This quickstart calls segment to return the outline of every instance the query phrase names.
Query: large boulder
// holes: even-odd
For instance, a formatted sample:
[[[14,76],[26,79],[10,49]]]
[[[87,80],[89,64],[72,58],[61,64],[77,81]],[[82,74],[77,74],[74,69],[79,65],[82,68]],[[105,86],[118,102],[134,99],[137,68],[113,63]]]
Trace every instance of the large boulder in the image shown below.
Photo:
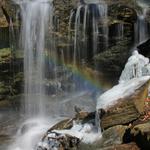
[[[113,145],[122,144],[123,142],[123,137],[127,128],[127,126],[119,125],[112,127],[104,131],[102,135],[102,138],[101,138],[99,143],[100,147],[107,147]]]
[[[113,145],[108,147],[96,149],[99,150],[140,150],[140,148],[135,144],[137,143],[131,143],[127,144]]]
[[[132,141],[136,142],[139,147],[143,150],[149,150],[150,148],[150,121],[147,121],[147,122],[135,125],[131,130],[130,135],[132,137]]]
[[[103,116],[100,116],[101,120],[100,122],[101,126],[102,129],[106,129],[113,126],[118,125],[127,124],[137,119],[143,114],[145,109],[144,108],[145,101],[143,101],[147,98],[148,94],[148,89],[150,82],[149,77],[142,77],[138,79],[133,79],[125,83],[120,84],[114,87],[110,90],[103,94],[98,100],[97,106],[97,110],[99,111],[104,108],[105,112],[104,114],[103,112]]]

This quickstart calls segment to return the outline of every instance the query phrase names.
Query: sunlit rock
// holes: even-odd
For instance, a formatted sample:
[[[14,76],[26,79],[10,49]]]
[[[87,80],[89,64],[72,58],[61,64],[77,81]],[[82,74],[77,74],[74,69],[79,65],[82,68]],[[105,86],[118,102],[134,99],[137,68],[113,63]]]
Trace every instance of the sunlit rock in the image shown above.
[[[105,129],[112,126],[117,125],[129,123],[139,118],[142,113],[144,113],[144,101],[148,95],[148,93],[149,81],[150,77],[144,77],[137,79],[133,79],[129,81],[118,85],[114,87],[110,90],[105,93],[101,96],[99,98],[97,104],[97,110],[101,109],[101,108],[105,109],[105,113],[101,120],[101,125],[102,129]]]

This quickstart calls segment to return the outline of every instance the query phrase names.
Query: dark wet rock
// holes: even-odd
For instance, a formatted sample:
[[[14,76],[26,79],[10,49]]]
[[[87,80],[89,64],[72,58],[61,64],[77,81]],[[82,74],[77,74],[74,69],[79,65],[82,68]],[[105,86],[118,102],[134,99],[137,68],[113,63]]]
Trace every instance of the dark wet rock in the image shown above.
[[[109,16],[114,17],[112,18],[116,18],[125,22],[134,23],[137,19],[137,14],[135,10],[135,9],[132,8],[127,5],[126,5],[119,3],[115,3],[117,4],[113,4],[109,6],[109,10],[108,12]]]
[[[132,126],[129,126],[131,127],[127,129],[125,133],[123,138],[123,142],[126,143],[135,142],[141,150],[149,150],[150,148],[150,121],[138,121],[138,123],[137,121],[135,125],[133,122]]]
[[[56,132],[48,132],[48,135],[38,144],[37,149],[38,150],[52,149],[63,150],[67,149],[69,150],[74,149],[78,149],[78,144],[79,146],[80,140],[76,137],[75,137],[65,134],[60,134]]]
[[[122,69],[123,71],[124,66],[127,61],[128,58],[130,54],[129,48],[128,44],[129,46],[129,41],[127,40],[123,41],[120,42],[116,44],[118,45],[113,46],[107,50],[98,54],[99,55],[95,56],[95,60],[97,63],[99,67],[98,68],[99,70],[109,74],[115,74],[115,76],[120,76]]]
[[[2,82],[0,82],[0,100],[6,99],[5,98],[7,94],[8,96],[9,91],[9,87],[7,86]]]
[[[4,17],[5,26],[9,26],[10,22],[10,18],[11,18],[13,23],[16,23],[16,15],[19,8],[18,5],[16,5],[13,1],[7,0],[1,0],[0,3],[0,15],[3,19]]]
[[[113,126],[118,125],[120,125],[127,124],[136,120],[144,113],[145,109],[145,99],[147,98],[148,94],[149,81],[147,82],[136,90],[132,95],[119,99],[117,103],[112,106],[108,107],[106,112],[104,116],[102,117],[101,121],[101,125],[102,129],[106,129]]]
[[[149,150],[150,148],[150,123],[148,120],[148,122],[136,125],[132,128],[130,134],[131,134],[130,136],[132,137],[132,141],[135,141],[139,147],[143,150]]]
[[[65,119],[59,122],[55,125],[51,127],[48,131],[49,132],[53,130],[57,130],[70,129],[73,127],[73,123],[74,121],[83,123],[84,124],[86,122],[91,122],[94,118],[95,120],[95,112],[89,112],[81,111],[79,112],[75,115],[76,116],[70,119]]]
[[[57,24],[59,20],[59,25],[58,23],[56,27],[56,31],[58,30],[57,27],[58,26],[59,26],[59,30],[60,34],[64,36],[65,34],[65,37],[68,32],[69,23],[68,25],[70,13],[71,11],[74,7],[74,6],[77,2],[73,0],[68,0],[62,1],[58,0],[54,0],[53,3],[54,3],[55,13],[54,11],[56,20]]]
[[[137,143],[131,142],[133,143],[123,144],[116,144],[109,146],[105,147],[101,147],[100,145],[96,143],[92,144],[80,144],[79,149],[80,150],[140,150],[140,148],[135,144]]]
[[[100,140],[99,145],[100,143],[101,147],[104,147],[113,145],[122,144],[123,142],[123,137],[127,128],[127,126],[119,125],[112,127],[108,129],[103,132],[102,137]]]
[[[141,44],[136,48],[138,48],[138,52],[146,57],[150,58],[150,39],[147,40],[147,41]]]
[[[69,129],[73,126],[73,120],[75,119],[66,119],[62,121],[61,121],[49,129],[48,132],[53,131],[51,130],[56,130]]]

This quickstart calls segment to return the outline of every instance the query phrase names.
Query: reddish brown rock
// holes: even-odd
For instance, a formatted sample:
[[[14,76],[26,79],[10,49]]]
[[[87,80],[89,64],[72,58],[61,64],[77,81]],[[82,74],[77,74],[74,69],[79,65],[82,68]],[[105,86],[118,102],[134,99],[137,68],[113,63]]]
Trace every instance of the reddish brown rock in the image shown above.
[[[148,95],[148,88],[150,80],[142,86],[138,88],[135,92],[135,93],[130,96],[122,98],[123,99],[118,99],[118,103],[117,103],[114,105],[109,107],[105,113],[101,120],[101,125],[102,129],[106,129],[113,126],[118,125],[127,124],[136,120],[143,114],[145,110],[144,107],[145,100]]]
[[[115,145],[108,147],[100,149],[96,149],[99,150],[140,150],[138,146],[134,143],[129,143],[131,144],[127,144]]]

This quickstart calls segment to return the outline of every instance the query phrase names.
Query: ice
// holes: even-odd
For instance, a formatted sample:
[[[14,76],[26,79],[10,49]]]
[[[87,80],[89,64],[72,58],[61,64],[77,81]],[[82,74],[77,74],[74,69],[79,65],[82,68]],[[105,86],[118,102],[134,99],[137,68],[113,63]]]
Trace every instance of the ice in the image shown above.
[[[116,104],[119,99],[132,95],[137,89],[143,85],[149,80],[150,80],[150,76],[143,76],[145,77],[135,78],[134,78],[128,81],[124,82],[121,83],[115,86],[111,89],[106,92],[99,97],[97,101],[97,110],[101,108],[105,109],[109,106]]]
[[[125,66],[125,68],[122,72],[121,76],[119,80],[119,83],[125,82],[133,78],[137,78],[139,77],[146,76],[150,75],[150,67],[149,58],[147,58],[142,55],[137,52],[139,51],[134,51],[132,56],[128,59],[128,61]]]
[[[97,129],[94,125],[88,123],[84,124],[74,124],[74,126],[69,130],[55,130],[53,131],[61,134],[67,134],[78,138],[83,142],[89,144],[87,143],[92,143],[96,141],[101,138],[101,135],[98,131],[97,133]]]

